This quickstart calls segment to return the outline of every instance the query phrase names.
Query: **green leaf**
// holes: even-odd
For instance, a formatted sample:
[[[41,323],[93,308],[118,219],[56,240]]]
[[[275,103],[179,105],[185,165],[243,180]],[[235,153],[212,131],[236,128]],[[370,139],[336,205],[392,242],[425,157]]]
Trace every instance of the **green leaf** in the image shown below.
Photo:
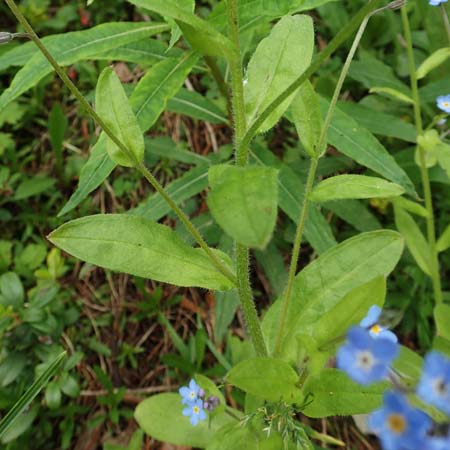
[[[47,386],[45,392],[45,400],[47,405],[49,409],[58,409],[61,403],[61,391],[57,382],[55,381],[51,381]]]
[[[433,53],[427,58],[422,63],[419,67],[416,72],[417,79],[422,79],[430,72],[445,62],[450,56],[450,47],[444,47],[446,48],[441,48],[437,50]]]
[[[292,357],[295,352],[296,336],[298,332],[313,336],[316,322],[330,311],[352,290],[380,276],[386,277],[393,269],[397,263],[403,250],[403,240],[398,233],[386,230],[380,230],[361,234],[345,241],[327,251],[296,275],[293,286],[292,299],[289,306],[283,339],[284,343],[281,347],[288,357]],[[269,310],[263,321],[263,330],[266,336],[269,348],[274,345],[278,330],[279,316],[282,303],[279,299]]]
[[[422,374],[423,363],[423,359],[416,353],[410,349],[400,344],[400,351],[398,357],[394,360],[392,368],[400,375],[402,379],[402,383],[406,384],[410,387],[415,387],[420,378]]]
[[[23,305],[25,296],[23,286],[21,281],[17,274],[13,272],[6,272],[0,276],[0,303],[4,306],[11,306],[17,311]]]
[[[14,200],[22,200],[26,199],[30,197],[36,196],[49,191],[55,184],[55,180],[46,176],[41,175],[37,175],[30,179],[26,179],[19,184],[16,191],[14,196]]]
[[[302,189],[305,184],[305,180],[299,177],[288,165],[283,163],[269,150],[265,147],[259,146],[255,144],[255,152],[252,152],[252,157],[258,165],[274,167],[279,170],[278,182],[279,190],[279,206],[288,216],[294,223],[298,223],[303,199],[303,193]],[[324,252],[332,247],[336,244],[331,227],[319,210],[315,204],[310,206],[308,216],[305,225],[305,236],[308,241],[319,254]]]
[[[198,194],[208,187],[208,166],[202,165],[188,171],[165,187],[166,192],[171,196],[174,201],[178,204]],[[141,203],[129,213],[144,217],[155,221],[159,220],[170,212],[171,208],[159,193],[154,193]]]
[[[249,127],[267,106],[307,69],[311,62],[314,44],[314,32],[312,18],[303,14],[296,16],[285,16],[273,27],[268,37],[261,41],[251,58],[246,71],[246,82],[244,88],[246,116]],[[273,127],[289,106],[295,95],[295,93],[287,99],[268,117],[259,130],[261,133]]]
[[[177,48],[171,49],[169,50],[167,45],[163,41],[156,39],[148,39],[147,39],[134,42],[115,48],[97,53],[89,58],[92,60],[96,60],[119,61],[135,63],[142,67],[149,67],[159,62],[168,58],[181,56],[182,50]]]
[[[23,371],[28,361],[27,357],[22,353],[15,352],[10,354],[4,359],[0,365],[0,384],[2,388],[7,386],[17,379],[17,378]]]
[[[369,168],[378,173],[387,179],[404,187],[409,194],[416,195],[414,186],[408,176],[386,149],[369,131],[358,124],[353,118],[336,108],[332,118],[328,134],[328,141],[342,153],[364,166]],[[322,100],[321,105],[322,113],[326,114],[329,105],[327,101]]]
[[[208,195],[208,205],[214,218],[226,233],[242,244],[251,247],[264,248],[271,238],[275,225],[277,214],[278,187],[277,180],[278,171],[272,168],[254,166],[240,167],[225,165],[217,165],[209,168],[209,181],[211,189]]]
[[[78,187],[58,214],[58,218],[66,214],[77,206],[94,190],[107,178],[116,166],[116,164],[111,160],[106,151],[106,135],[103,135],[99,140],[92,150],[89,158],[81,170],[79,180]]]
[[[444,169],[448,177],[450,177],[450,145],[443,142],[441,142],[440,145],[436,146],[435,149],[435,154],[436,154],[439,165]]]
[[[436,245],[436,249],[438,252],[442,252],[450,248],[450,223],[439,238]]]
[[[394,75],[393,69],[376,58],[366,51],[363,57],[358,61],[353,61],[349,71],[349,76],[354,79],[360,82],[367,88],[379,87],[390,88],[411,97],[411,92],[409,88]]]
[[[271,358],[255,358],[242,361],[230,370],[226,377],[226,379],[229,383],[250,394],[267,400],[276,402],[282,400],[289,403],[295,403],[299,401],[300,391],[297,385],[299,381],[299,377],[293,368],[288,364],[282,360]]]
[[[390,200],[394,205],[414,214],[425,218],[429,217],[429,213],[427,209],[423,206],[418,203],[414,202],[403,197],[398,197]]]
[[[344,373],[336,369],[324,369],[320,374],[310,376],[306,381],[303,388],[303,395],[312,395],[312,402],[303,409],[302,413],[309,417],[316,418],[320,418],[338,415],[342,415],[363,414],[371,412],[381,406],[383,394],[390,385],[387,383],[379,383],[367,386],[361,385],[353,381]]]
[[[123,152],[111,139],[107,138],[106,148],[111,159],[118,164],[128,167],[132,167],[143,161],[144,155],[144,141],[142,132],[135,115],[132,110],[122,85],[116,73],[110,68],[105,68],[100,75],[97,85],[96,92],[96,110],[105,123],[119,140],[129,150],[130,155]]]
[[[62,34],[43,38],[48,50],[60,65],[66,66],[87,58],[94,54],[157,34],[168,29],[167,25],[153,22],[135,23],[125,23],[115,23],[103,24],[88,30]],[[20,57],[20,49],[14,49],[15,60],[26,61],[25,65],[18,71],[10,85],[0,96],[0,111],[4,109],[6,105],[35,85],[43,78],[54,70],[41,53],[35,50],[34,44],[30,43],[31,47],[27,47],[22,51],[26,54]],[[0,60],[0,68],[2,63],[8,52]],[[29,50],[33,47],[33,51]]]
[[[197,57],[187,54],[177,59],[171,58],[153,66],[139,82],[130,98],[130,103],[137,118],[142,131],[144,132],[154,124],[166,106],[168,99],[177,92],[195,63]],[[106,137],[103,133],[93,148],[89,159],[81,170],[78,188],[58,215],[60,217],[74,208],[79,204],[108,177],[116,165],[109,157],[106,150]]]
[[[369,91],[370,93],[383,94],[387,95],[388,97],[396,99],[400,101],[401,102],[409,104],[414,104],[414,100],[409,96],[395,89],[387,87],[372,87]]]
[[[395,220],[396,226],[398,230],[404,237],[409,251],[410,251],[418,265],[426,274],[430,275],[431,271],[430,264],[430,248],[423,234],[414,219],[404,210],[400,207],[394,206]]]
[[[137,216],[121,214],[114,214],[89,216],[71,221],[63,225],[49,235],[49,240],[66,252],[85,261],[108,269],[181,286],[192,286],[203,287],[207,289],[226,290],[235,287],[228,279],[215,269],[210,260],[202,249],[190,247],[181,240],[172,229]],[[231,262],[227,256],[221,252],[213,250],[225,263],[231,266]]]
[[[20,398],[3,418],[0,422],[0,438],[4,438],[5,434],[8,430],[15,422],[16,420],[20,419],[22,413],[45,386],[50,378],[56,373],[63,362],[67,353],[63,351],[47,368],[34,382]]]
[[[408,142],[415,143],[416,141],[417,132],[413,124],[407,122],[392,114],[388,114],[366,106],[364,104],[351,102],[346,102],[340,101],[338,104],[339,109],[356,120],[361,126],[367,129],[373,134],[378,135],[397,138]]]
[[[436,322],[437,332],[438,335],[450,341],[450,306],[445,304],[438,304],[434,309],[434,317]]]
[[[139,82],[130,97],[130,102],[138,120],[142,131],[146,131],[152,127],[166,107],[168,100],[177,93],[198,59],[198,55],[192,52],[183,54],[180,58],[170,58],[160,62],[153,66]]]
[[[405,191],[403,187],[397,184],[392,183],[380,178],[361,175],[339,175],[327,179],[319,183],[313,190],[311,194],[311,200],[317,202],[323,202],[340,199],[351,199],[380,198],[393,197],[402,195]]]
[[[311,83],[307,79],[299,89],[290,106],[290,110],[292,117],[294,123],[301,142],[309,155],[314,158],[318,156],[320,150],[316,148],[322,131],[323,123],[320,107],[319,98],[315,92]]]
[[[202,421],[194,428],[190,423],[188,417],[182,415],[183,406],[181,403],[181,396],[175,393],[165,393],[150,397],[139,404],[135,411],[135,418],[141,428],[150,436],[160,441],[192,447],[205,448],[213,438],[218,429],[223,426],[230,423],[234,423],[234,419],[226,414],[221,414],[214,417],[210,424],[206,421]]]
[[[335,340],[345,335],[350,327],[359,323],[366,315],[369,309],[373,304],[382,307],[385,301],[386,293],[386,279],[383,277],[377,277],[367,283],[357,287],[344,296],[336,305],[336,306],[322,316],[316,323],[314,330],[314,336],[319,345]]]
[[[183,34],[191,45],[202,53],[208,55],[229,57],[234,50],[234,46],[231,41],[220,33],[210,24],[194,14],[187,9],[181,8],[177,0],[127,0],[131,3],[143,8],[156,12],[162,16],[174,19],[181,29]]]
[[[228,121],[225,113],[209,99],[194,91],[190,91],[184,88],[182,88],[175,96],[168,101],[167,108],[169,111],[188,116],[192,118],[209,122],[215,124],[227,123]]]

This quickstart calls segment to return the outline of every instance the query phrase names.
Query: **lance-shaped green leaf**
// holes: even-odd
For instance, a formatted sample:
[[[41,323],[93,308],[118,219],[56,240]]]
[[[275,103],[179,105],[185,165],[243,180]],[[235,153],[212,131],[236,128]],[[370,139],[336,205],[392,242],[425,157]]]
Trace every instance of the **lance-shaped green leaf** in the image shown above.
[[[439,238],[436,245],[436,249],[439,253],[440,252],[447,250],[450,246],[450,223]]]
[[[381,87],[375,86],[370,89],[369,92],[383,95],[383,94],[389,97],[397,100],[404,103],[410,104],[414,104],[414,100],[409,96],[393,88],[385,87]]]
[[[141,428],[150,436],[158,440],[178,445],[193,447],[204,448],[211,442],[218,429],[228,424],[234,423],[236,421],[228,415],[224,413],[217,415],[211,422],[205,421],[199,422],[197,426],[193,427],[190,423],[188,417],[182,415],[182,411],[184,407],[181,403],[181,398],[179,394],[173,393],[165,393],[153,396],[141,402],[137,407],[135,411],[135,418]]]
[[[402,208],[394,205],[395,221],[398,231],[402,234],[405,239],[407,247],[413,256],[419,266],[426,274],[430,275],[431,272],[430,267],[430,248],[421,230],[413,218]]]
[[[209,181],[211,189],[208,195],[208,205],[214,218],[224,231],[240,243],[252,247],[264,248],[271,238],[275,225],[277,214],[278,190],[277,176],[278,171],[272,168],[254,166],[240,167],[225,165],[215,165],[209,171]]]
[[[119,140],[129,150],[130,154],[126,153],[120,148],[108,137],[106,144],[108,154],[113,161],[120,165],[128,167],[132,167],[143,160],[144,156],[144,138],[136,117],[133,112],[120,80],[114,71],[110,68],[105,68],[100,75],[97,85],[96,92],[96,108],[97,112],[105,123]]]
[[[307,80],[302,84],[290,106],[290,110],[293,122],[295,126],[301,142],[309,155],[314,158],[318,156],[319,152],[317,146],[322,131],[323,123],[320,107],[319,99],[311,83]]]
[[[272,358],[254,358],[242,361],[230,370],[226,377],[228,382],[246,392],[269,401],[277,401],[282,400],[291,403],[298,402],[300,397],[300,391],[297,385],[299,381],[299,377],[295,370],[287,363],[281,360]]]
[[[154,65],[140,81],[134,90],[138,92],[130,97],[131,106],[137,118],[142,131],[144,132],[154,124],[166,106],[168,99],[175,95],[178,91],[197,60],[196,56],[188,53],[178,58],[168,58]],[[106,137],[103,133],[93,148],[89,159],[83,167],[80,174],[79,184],[76,190],[58,216],[65,214],[74,208],[82,201],[107,178],[116,165],[109,157],[106,150]]]
[[[440,304],[435,307],[434,312],[434,316],[436,324],[437,330],[438,335],[450,341],[450,306],[446,304]]]
[[[223,56],[228,57],[234,49],[234,45],[230,40],[220,33],[209,23],[192,13],[187,9],[180,6],[176,0],[128,0],[129,2],[141,7],[155,12],[164,17],[170,18],[176,21],[189,43],[203,54],[214,56]]]
[[[386,281],[385,277],[377,277],[367,283],[357,287],[351,291],[333,308],[319,319],[316,324],[314,330],[314,337],[317,341],[319,345],[342,338],[351,326],[356,325],[366,316],[369,309],[372,305],[376,305],[382,308],[385,301],[386,293]]]
[[[80,60],[88,58],[92,55],[136,41],[164,31],[168,28],[165,24],[145,22],[146,23],[119,23],[103,24],[89,30],[48,37],[47,43],[49,51],[60,65],[70,65]],[[25,49],[26,63],[17,73],[10,85],[0,96],[0,110],[3,110],[6,105],[35,85],[43,78],[54,70],[41,53],[33,51],[33,56],[31,56],[30,46]],[[22,61],[18,48],[15,61]]]
[[[391,197],[401,196],[405,191],[403,187],[397,184],[389,182],[381,178],[361,175],[339,175],[327,179],[319,183],[313,190],[311,196],[311,200],[317,202],[324,202],[332,200],[347,199],[382,198]]]
[[[65,223],[49,235],[49,239],[52,243],[73,256],[95,265],[108,269],[181,286],[196,286],[208,289],[225,290],[233,288],[233,284],[223,275],[217,271],[204,251],[199,248],[193,248],[184,243],[173,230],[165,226],[137,216],[122,214],[88,216]],[[224,263],[231,266],[231,261],[224,253],[213,250]]]
[[[314,32],[312,19],[304,14],[295,16],[285,16],[274,26],[268,37],[261,41],[251,58],[247,68],[245,84],[244,88],[247,123],[251,125],[264,109],[307,69],[311,62],[314,44]],[[289,106],[295,95],[295,93],[274,110],[258,131],[263,132],[273,127]]]
[[[382,230],[364,233],[349,239],[332,248],[311,263],[295,277],[291,302],[289,304],[282,348],[286,357],[290,358],[295,357],[296,345],[296,333],[300,333],[313,335],[315,325],[324,315],[330,311],[351,291],[377,277],[386,277],[393,269],[397,263],[403,250],[403,239],[399,233],[389,230]],[[269,310],[263,321],[263,330],[266,336],[269,348],[274,345],[278,329],[282,301],[278,300]]]
[[[406,173],[397,163],[382,144],[365,128],[360,125],[350,116],[336,108],[333,114],[328,134],[328,142],[335,147],[342,153],[351,158],[360,164],[373,170],[387,179],[404,187],[409,194],[416,195],[415,189],[413,184]],[[321,98],[321,106],[322,114],[325,115],[328,110],[329,103]]]
[[[306,416],[314,418],[320,418],[338,415],[361,414],[372,412],[381,405],[384,392],[389,388],[389,383],[378,383],[367,386],[363,386],[353,381],[344,373],[336,369],[325,369],[319,374],[308,377],[303,388],[303,393],[305,396],[309,394],[308,398],[310,401],[302,411]]]
[[[450,56],[450,47],[447,47],[439,49],[433,53],[427,58],[423,62],[418,68],[416,73],[417,79],[422,79],[430,72],[445,62]]]

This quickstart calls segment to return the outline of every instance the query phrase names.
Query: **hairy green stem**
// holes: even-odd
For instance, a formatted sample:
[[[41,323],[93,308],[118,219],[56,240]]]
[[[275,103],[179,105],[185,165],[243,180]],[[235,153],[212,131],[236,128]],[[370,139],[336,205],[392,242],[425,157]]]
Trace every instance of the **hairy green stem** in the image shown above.
[[[427,167],[425,150],[420,146],[418,146],[420,165],[420,169],[425,200],[425,205],[428,212],[427,223],[427,233],[430,257],[431,275],[435,300],[436,304],[443,303],[438,254],[436,246],[435,221],[430,181]],[[415,124],[418,136],[423,135],[423,128],[420,99],[417,80],[410,24],[406,7],[403,7],[401,12],[407,50],[412,95],[414,102],[414,108]]]
[[[96,112],[52,56],[21,12],[13,0],[5,0],[7,5],[33,41],[54,69],[63,82],[85,109],[87,112],[102,129],[105,133],[131,160],[135,162],[135,167],[164,199],[178,216],[200,246],[205,252],[211,260],[215,267],[226,277],[236,284],[236,278],[229,268],[219,259],[209,247],[199,232],[192,223],[187,216],[165,190],[162,186],[144,165],[141,161],[137,161],[132,152],[124,145]]]
[[[449,43],[450,45],[450,23],[448,15],[446,11],[444,3],[441,3],[440,7],[441,9],[442,18],[444,23],[444,26],[446,30]]]
[[[229,34],[230,38],[236,49],[233,53],[229,61],[231,78],[232,94],[231,99],[233,112],[234,144],[236,151],[236,164],[239,166],[245,166],[248,161],[248,146],[241,146],[241,142],[246,130],[245,106],[244,102],[243,81],[243,72],[242,68],[239,35],[238,10],[237,0],[227,0],[227,14]],[[249,251],[246,246],[236,243],[236,266],[239,298],[242,306],[247,328],[257,355],[260,356],[267,356],[267,351],[252,293],[249,275]]]
[[[343,67],[332,97],[317,145],[318,157],[311,159],[310,166],[304,192],[304,196],[296,231],[290,265],[287,284],[283,298],[283,303],[280,318],[275,347],[275,354],[279,353],[284,335],[284,330],[292,297],[292,291],[298,264],[298,260],[306,221],[308,212],[310,197],[316,174],[319,159],[326,151],[328,131],[334,111],[342,89],[343,84],[348,73],[350,66],[370,18],[380,10],[374,10],[366,14],[361,23]]]
[[[292,83],[276,98],[270,103],[250,126],[247,130],[240,144],[240,147],[247,148],[260,127],[275,109],[279,106],[303,84],[311,75],[317,71],[320,67],[352,34],[358,27],[364,19],[377,5],[381,3],[381,0],[371,0],[364,6],[363,6],[347,25],[337,34],[327,46],[314,60],[307,70]]]

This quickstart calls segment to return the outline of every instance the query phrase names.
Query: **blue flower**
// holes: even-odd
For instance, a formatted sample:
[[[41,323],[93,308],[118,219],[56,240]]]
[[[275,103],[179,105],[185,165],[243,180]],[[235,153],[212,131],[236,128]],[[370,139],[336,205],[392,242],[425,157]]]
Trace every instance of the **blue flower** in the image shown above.
[[[179,393],[182,397],[182,404],[189,404],[197,401],[199,396],[200,388],[195,381],[196,380],[191,379],[188,387],[184,386],[179,389]]]
[[[379,324],[378,322],[380,318],[382,310],[378,305],[374,305],[370,307],[368,312],[365,318],[360,322],[360,326],[369,330],[370,335],[374,338],[385,338],[390,340],[397,344],[398,341],[397,336],[392,332]]]
[[[380,438],[384,450],[413,450],[424,449],[427,438],[426,434],[431,425],[431,419],[423,412],[410,406],[408,402],[401,394],[393,392],[387,392],[384,396],[384,403],[383,408],[373,413],[369,416],[368,423],[369,428]]]
[[[417,395],[425,401],[435,406],[450,415],[450,360],[437,351],[431,351],[425,358],[423,373],[417,388]]]
[[[450,449],[450,436],[446,437],[439,437],[429,436],[425,441],[425,445],[423,449],[424,450],[446,450]]]
[[[188,416],[190,419],[190,423],[194,426],[196,426],[200,420],[201,421],[206,420],[207,416],[203,408],[203,404],[202,400],[199,399],[194,402],[189,404],[185,409],[184,407],[183,412],[182,412],[184,416]]]
[[[450,93],[449,95],[441,96],[437,97],[436,103],[437,103],[438,108],[447,113],[450,113]]]
[[[347,334],[348,342],[339,348],[337,355],[337,367],[345,372],[355,381],[362,384],[368,384],[373,382],[382,380],[388,374],[391,363],[398,353],[398,345],[390,340],[383,338],[374,339],[370,335],[368,331],[360,327],[352,327]]]
[[[444,3],[448,1],[446,0],[429,0],[429,4],[433,6],[438,6],[442,3]]]

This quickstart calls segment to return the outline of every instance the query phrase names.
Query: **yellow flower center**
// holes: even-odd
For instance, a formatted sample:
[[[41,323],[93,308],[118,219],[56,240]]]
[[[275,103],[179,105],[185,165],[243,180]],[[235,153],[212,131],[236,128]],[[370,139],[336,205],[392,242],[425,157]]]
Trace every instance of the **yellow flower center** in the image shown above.
[[[447,108],[450,107],[450,102],[446,101],[445,101],[442,103],[443,107]]]
[[[406,429],[407,425],[405,418],[400,414],[391,414],[388,418],[387,420],[388,426],[393,433],[399,434],[403,433]]]
[[[381,331],[383,329],[377,324],[376,324],[372,326],[370,330],[373,333],[378,335]]]
[[[196,396],[195,392],[193,391],[191,391],[189,395],[191,399],[194,399]]]
[[[194,406],[193,409],[194,414],[198,414],[200,411],[199,407],[198,406]]]

